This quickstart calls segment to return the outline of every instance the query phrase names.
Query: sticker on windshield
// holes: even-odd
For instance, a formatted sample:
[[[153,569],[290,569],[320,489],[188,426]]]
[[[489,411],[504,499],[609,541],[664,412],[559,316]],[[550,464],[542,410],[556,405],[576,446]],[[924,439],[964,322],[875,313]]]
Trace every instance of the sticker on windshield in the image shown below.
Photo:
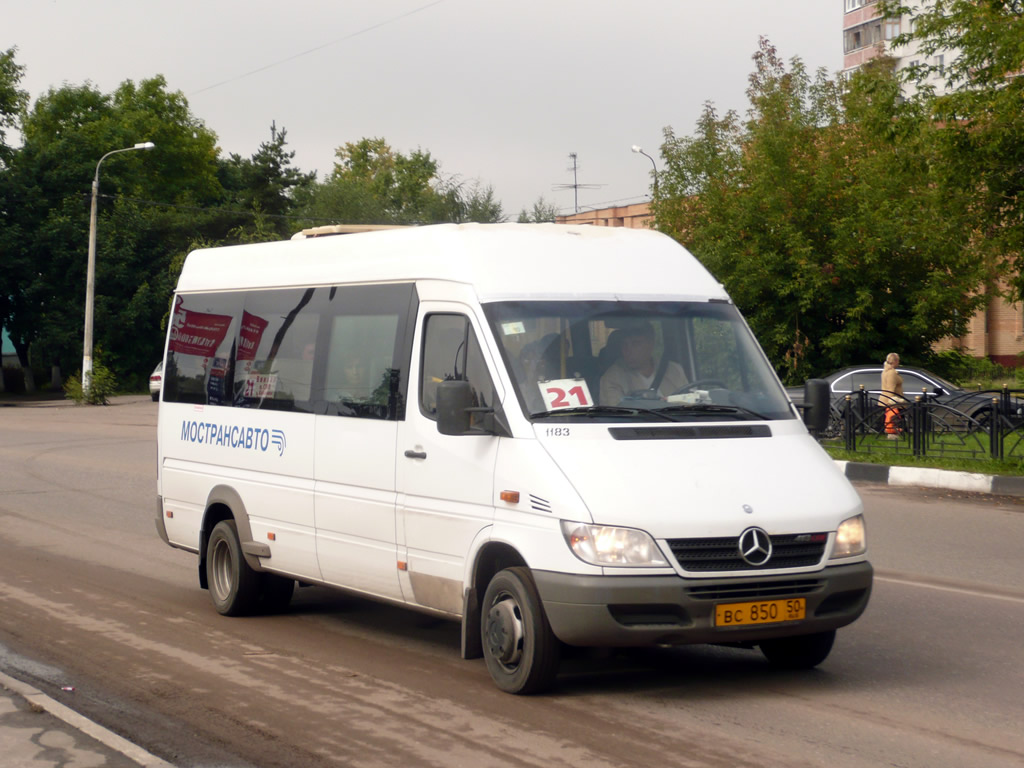
[[[556,379],[547,381],[539,381],[538,385],[547,410],[552,411],[566,408],[587,407],[594,405],[585,379]]]
[[[526,331],[524,323],[520,321],[514,321],[512,322],[506,322],[501,324],[502,329],[504,336],[522,335]]]

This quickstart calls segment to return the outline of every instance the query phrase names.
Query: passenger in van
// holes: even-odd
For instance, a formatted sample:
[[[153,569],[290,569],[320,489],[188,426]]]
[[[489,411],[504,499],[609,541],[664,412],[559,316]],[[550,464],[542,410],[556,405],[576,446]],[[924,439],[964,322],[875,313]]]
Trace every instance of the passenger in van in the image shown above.
[[[545,411],[545,404],[537,384],[561,377],[559,334],[551,333],[526,344],[521,351],[519,357],[528,409],[532,413]]]
[[[642,392],[661,397],[673,394],[688,383],[686,375],[679,363],[664,360],[660,365],[656,363],[654,356],[655,335],[651,323],[641,323],[622,330],[619,357],[602,376],[600,382],[600,404],[605,405],[617,405],[630,394]]]

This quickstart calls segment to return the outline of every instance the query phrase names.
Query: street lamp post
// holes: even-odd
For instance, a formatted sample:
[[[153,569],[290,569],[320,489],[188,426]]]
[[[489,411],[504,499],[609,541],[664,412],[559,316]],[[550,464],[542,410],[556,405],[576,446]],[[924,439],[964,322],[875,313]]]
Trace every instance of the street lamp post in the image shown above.
[[[658,193],[658,170],[654,158],[647,153],[638,145],[632,145],[632,152],[640,154],[648,158],[652,162],[653,174],[653,186],[654,196],[657,197]]]
[[[87,395],[91,385],[93,334],[93,313],[95,282],[95,261],[97,214],[97,206],[100,166],[104,160],[114,154],[138,150],[149,150],[154,148],[155,144],[151,142],[142,142],[130,147],[111,151],[103,155],[98,162],[92,184],[88,249],[87,282],[86,293],[82,372],[81,378],[83,397]]]

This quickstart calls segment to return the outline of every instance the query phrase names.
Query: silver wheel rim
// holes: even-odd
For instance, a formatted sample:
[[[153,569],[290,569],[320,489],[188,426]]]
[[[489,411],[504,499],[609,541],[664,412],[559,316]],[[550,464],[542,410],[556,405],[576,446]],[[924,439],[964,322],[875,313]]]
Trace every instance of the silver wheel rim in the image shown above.
[[[216,600],[223,603],[230,593],[233,583],[233,560],[228,543],[224,538],[218,538],[210,555],[211,565],[211,580],[210,587]]]
[[[485,629],[485,642],[491,656],[497,664],[507,672],[514,672],[518,667],[523,656],[524,632],[521,608],[513,596],[507,593],[498,595],[488,611]]]

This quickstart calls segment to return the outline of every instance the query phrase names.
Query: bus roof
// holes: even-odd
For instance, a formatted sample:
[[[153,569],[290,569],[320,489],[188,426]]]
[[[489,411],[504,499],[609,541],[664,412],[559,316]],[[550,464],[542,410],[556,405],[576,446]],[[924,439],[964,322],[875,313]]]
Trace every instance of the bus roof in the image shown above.
[[[425,280],[443,280],[473,285],[479,300],[593,298],[694,299],[727,298],[725,290],[690,253],[669,237],[651,230],[552,224],[443,224],[419,227],[398,228],[334,237],[321,237],[197,250],[188,255],[178,282],[178,292],[192,292]]]

